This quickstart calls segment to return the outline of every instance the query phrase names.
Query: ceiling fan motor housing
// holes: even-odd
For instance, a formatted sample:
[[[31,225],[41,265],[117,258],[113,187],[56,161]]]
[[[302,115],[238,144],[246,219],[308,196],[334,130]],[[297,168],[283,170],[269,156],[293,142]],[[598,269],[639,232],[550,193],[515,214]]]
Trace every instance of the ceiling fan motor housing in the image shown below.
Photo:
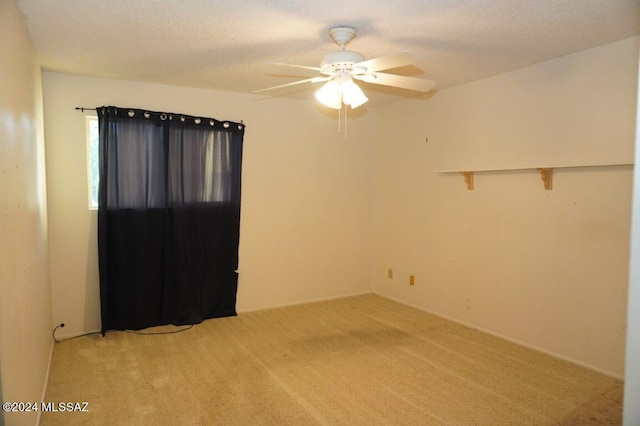
[[[365,59],[363,55],[357,52],[343,50],[328,54],[324,57],[320,67],[322,68],[321,73],[328,75],[333,75],[340,71],[345,71],[352,72],[355,64],[357,64],[364,61]]]

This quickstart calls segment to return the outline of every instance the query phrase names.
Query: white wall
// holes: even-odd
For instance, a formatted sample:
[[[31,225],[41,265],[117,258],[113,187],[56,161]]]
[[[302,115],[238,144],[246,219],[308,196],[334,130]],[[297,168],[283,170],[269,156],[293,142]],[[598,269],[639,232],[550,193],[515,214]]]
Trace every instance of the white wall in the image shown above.
[[[373,160],[373,242],[372,283],[376,292],[619,377],[624,374],[625,334],[631,200],[632,166],[622,166],[555,169],[552,191],[545,191],[537,171],[499,171],[475,174],[475,191],[467,190],[462,177],[458,173],[442,174],[433,171],[449,168],[518,167],[564,163],[589,164],[595,160],[633,162],[633,154],[638,55],[638,37],[439,92],[426,101],[408,100],[378,109],[382,117]],[[521,103],[533,96],[532,88],[541,92],[538,102]],[[607,67],[584,65],[598,62],[607,57]],[[602,110],[602,102],[607,103],[605,119],[594,113]],[[408,275],[416,275],[416,286],[408,286]],[[530,117],[546,117],[553,122],[547,127],[547,119],[538,122]],[[387,278],[387,268],[394,268],[394,279]],[[550,147],[544,137],[552,138],[556,147]],[[594,88],[603,83],[608,89]]]
[[[440,170],[472,170],[513,167],[561,166],[629,162],[633,161],[633,144],[636,79],[630,71],[638,67],[633,52],[638,43],[637,38],[630,38],[601,47],[587,50],[448,90],[432,98],[429,105],[441,125],[429,130],[430,136],[439,141]]]
[[[40,70],[19,11],[13,0],[0,2],[0,127],[0,326],[1,394],[4,401],[38,401],[42,399],[52,345],[51,332],[52,328],[51,297],[48,275],[46,202],[44,171],[44,150],[42,130],[42,99]],[[4,421],[9,425],[32,425],[36,422],[37,412],[25,413],[4,413]]]
[[[631,250],[629,288],[628,295],[626,357],[625,372],[624,405],[623,423],[627,426],[640,425],[640,289],[640,170],[636,169],[634,173],[633,202],[633,207],[631,231]],[[640,87],[638,87],[638,99],[636,115],[636,132],[635,136],[636,146],[640,146]],[[636,149],[635,156],[636,164],[640,164],[640,150]],[[638,76],[640,82],[640,72]]]
[[[45,71],[44,78],[45,121],[51,265],[54,323],[65,322],[68,335],[100,329],[96,231],[96,212],[87,209],[85,133],[85,117],[73,108],[107,105],[176,112],[245,122],[247,126],[244,146],[239,278],[237,309],[243,311],[370,291],[370,156],[375,130],[374,110],[348,122],[348,139],[337,133],[337,120],[318,109],[313,102],[272,98],[265,101],[253,96],[206,90],[76,76]]]

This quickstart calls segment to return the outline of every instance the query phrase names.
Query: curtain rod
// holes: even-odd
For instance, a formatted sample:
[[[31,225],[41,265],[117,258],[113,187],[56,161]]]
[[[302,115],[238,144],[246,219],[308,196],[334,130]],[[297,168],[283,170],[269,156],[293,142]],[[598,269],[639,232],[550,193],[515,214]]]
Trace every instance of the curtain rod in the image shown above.
[[[97,111],[97,109],[96,108],[80,107],[75,107],[75,110],[83,112],[86,111]],[[242,119],[240,122],[241,125],[245,126],[244,122]]]

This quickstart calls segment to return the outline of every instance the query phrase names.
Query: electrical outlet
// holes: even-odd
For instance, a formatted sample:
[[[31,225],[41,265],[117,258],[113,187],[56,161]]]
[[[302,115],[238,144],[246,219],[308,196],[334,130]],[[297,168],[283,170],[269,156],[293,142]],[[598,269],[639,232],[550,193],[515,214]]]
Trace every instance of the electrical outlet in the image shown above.
[[[415,285],[415,277],[414,275],[410,275],[409,278],[409,283],[411,286]]]
[[[389,268],[388,271],[388,278],[393,278],[393,269]]]

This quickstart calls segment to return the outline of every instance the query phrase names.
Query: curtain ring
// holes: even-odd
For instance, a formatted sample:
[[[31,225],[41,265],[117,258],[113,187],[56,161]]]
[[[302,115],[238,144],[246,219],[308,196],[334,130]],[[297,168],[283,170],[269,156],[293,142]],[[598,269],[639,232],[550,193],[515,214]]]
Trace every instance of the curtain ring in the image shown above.
[[[144,112],[144,116],[145,118],[149,118],[150,117],[150,113],[148,112]]]
[[[167,115],[165,113],[161,113],[160,115],[160,119],[164,121],[165,120],[167,119]]]
[[[194,121],[195,124],[199,124],[201,123],[201,119],[199,118],[195,118]]]
[[[213,127],[215,123],[214,120],[210,120],[209,124]]]
[[[129,110],[128,112],[128,116],[130,117],[134,117],[135,113],[133,110]]]
[[[223,125],[224,128],[229,128],[230,125],[229,122],[224,122]]]
[[[185,122],[185,117],[183,116],[181,116],[180,119],[181,122]]]

